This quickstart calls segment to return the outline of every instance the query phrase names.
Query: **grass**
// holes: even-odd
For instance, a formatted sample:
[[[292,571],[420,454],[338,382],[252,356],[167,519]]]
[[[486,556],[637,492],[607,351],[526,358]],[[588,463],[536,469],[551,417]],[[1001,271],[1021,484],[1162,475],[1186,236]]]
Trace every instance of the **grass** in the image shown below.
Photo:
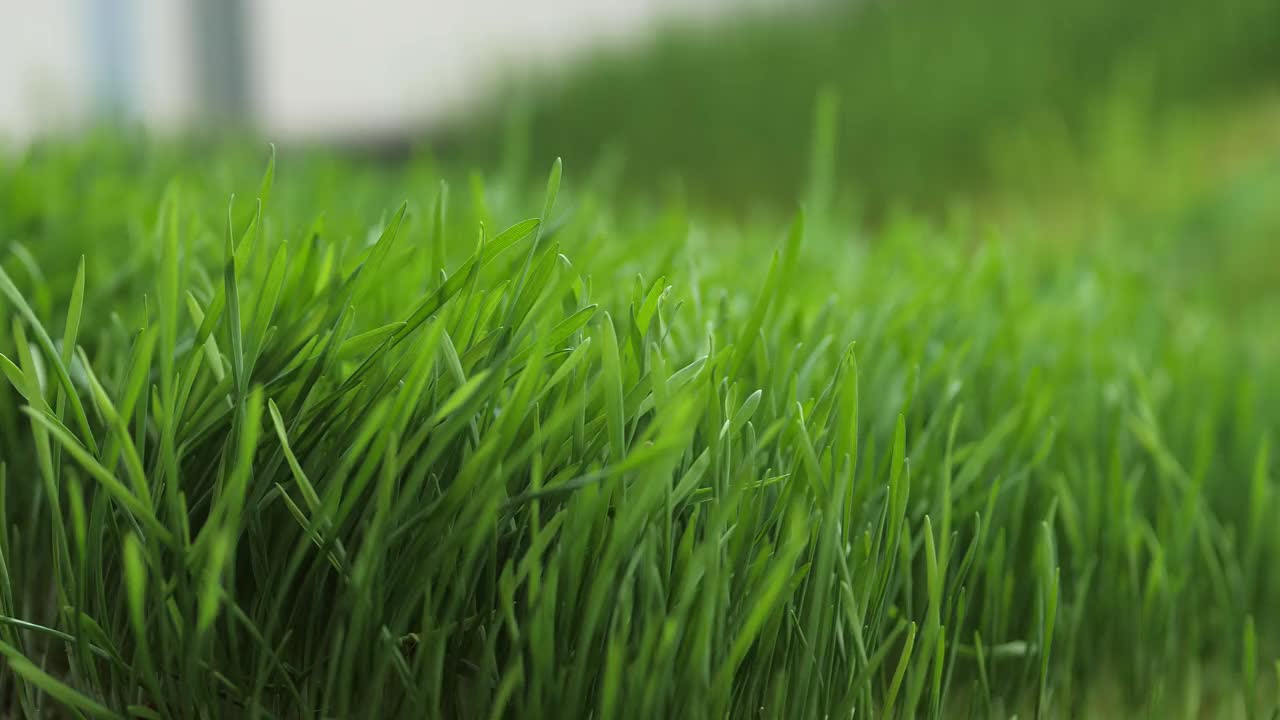
[[[988,185],[1022,182],[1003,167],[998,153],[1011,135],[1047,131],[1086,143],[1099,121],[1094,108],[1112,94],[1143,95],[1160,117],[1239,100],[1274,86],[1280,64],[1280,6],[1268,0],[1223,0],[1209,9],[1199,0],[1054,0],[1032,3],[1015,0],[828,0],[777,10],[746,11],[722,23],[664,28],[655,38],[601,50],[559,74],[549,71],[513,77],[494,97],[494,111],[488,117],[463,116],[445,148],[460,147],[459,157],[497,163],[503,136],[544,153],[572,147],[582,162],[595,157],[623,157],[631,190],[652,190],[672,178],[700,203],[736,209],[791,199],[811,167],[788,139],[808,133],[815,95],[825,87],[840,98],[840,145],[831,159],[845,188],[874,214],[888,203],[905,202],[921,210],[941,210],[954,198],[970,198]]]
[[[898,213],[869,234],[831,200],[835,169],[815,162],[804,215],[729,225],[675,202],[652,205],[616,195],[607,166],[563,174],[557,160],[544,187],[509,176],[447,183],[427,159],[389,170],[310,153],[284,154],[261,172],[261,152],[237,147],[194,150],[107,137],[38,147],[0,169],[0,368],[0,698],[15,717],[1133,717],[1270,717],[1276,706],[1280,542],[1273,442],[1280,415],[1274,291],[1235,296],[1241,258],[1267,257],[1268,215],[1233,189],[1182,188],[1143,214],[1113,207],[1106,225],[1062,243],[1042,240],[1053,229],[1019,222],[994,227],[960,211],[941,224]],[[1248,175],[1248,198],[1280,185],[1262,171]],[[820,131],[812,157],[829,158],[834,137]]]

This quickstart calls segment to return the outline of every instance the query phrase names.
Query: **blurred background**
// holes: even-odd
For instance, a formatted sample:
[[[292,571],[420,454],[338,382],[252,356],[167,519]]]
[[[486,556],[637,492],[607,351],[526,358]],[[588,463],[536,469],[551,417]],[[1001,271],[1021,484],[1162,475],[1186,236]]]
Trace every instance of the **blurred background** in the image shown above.
[[[1180,182],[1274,160],[1280,147],[1280,2],[1276,0],[0,0],[0,146],[20,147],[104,124],[185,138],[210,131],[248,134],[287,146],[320,144],[392,159],[425,153],[455,166],[496,167],[516,157],[566,157],[574,167],[616,159],[623,182],[637,192],[670,192],[671,188],[708,206],[739,213],[745,207],[787,206],[811,183],[815,166],[827,168],[871,219],[901,205],[944,213],[959,203],[1000,208],[1010,197],[1031,193],[1063,199],[1101,188],[1122,195],[1138,178],[1172,171],[1167,154],[1196,154],[1195,164],[1177,167]],[[816,121],[829,136],[817,165],[809,156]],[[1169,180],[1149,177],[1140,180],[1158,196]]]
[[[664,24],[698,22],[769,2],[729,0],[554,0],[534,3],[505,0],[472,0],[466,3],[402,0],[322,0],[315,2],[220,0],[50,0],[38,3],[4,0],[0,28],[0,127],[11,141],[27,141],[44,132],[73,129],[102,117],[139,121],[151,128],[171,131],[213,122],[249,126],[281,139],[352,139],[408,136],[430,128],[491,90],[499,74],[535,65],[552,68],[586,49],[632,44]]]

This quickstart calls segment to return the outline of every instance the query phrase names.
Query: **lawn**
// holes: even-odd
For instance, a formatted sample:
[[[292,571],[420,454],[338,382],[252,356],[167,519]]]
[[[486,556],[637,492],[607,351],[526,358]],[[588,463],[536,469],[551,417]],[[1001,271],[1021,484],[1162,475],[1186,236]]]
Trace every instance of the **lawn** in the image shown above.
[[[1036,13],[1000,15],[1024,62],[986,84],[977,25],[951,35],[959,62],[911,94],[923,61],[903,53],[921,4],[876,5],[864,49],[813,41],[815,29],[734,29],[742,45],[671,39],[657,65],[602,65],[548,97],[589,99],[556,105],[533,93],[440,147],[428,143],[397,160],[247,139],[162,139],[116,128],[0,155],[0,718],[193,718],[967,718],[1273,718],[1280,710],[1280,538],[1276,435],[1280,423],[1280,102],[1267,91],[1271,5],[1231,0],[1211,27],[1178,0],[1130,45],[1147,59],[1202,30],[1205,43],[1179,62],[1127,65],[1100,88],[1085,81],[1121,56],[1117,40],[1096,68],[1059,61],[1086,54],[1101,3],[1081,3],[1068,32],[1045,46],[1030,29],[1055,24]],[[859,53],[898,59],[888,80],[860,70],[811,87],[769,74],[732,48],[811,47],[823,68]],[[644,120],[673,106],[653,77],[681,77],[709,51],[737,94],[706,98],[681,135]],[[759,82],[802,96],[738,112]],[[992,121],[984,97],[1017,105],[1019,121]],[[627,116],[574,117],[571,108],[610,105]],[[634,87],[636,115],[601,97]],[[605,136],[619,138],[624,154],[598,152]]]
[[[459,161],[498,165],[504,137],[564,152],[571,147],[580,165],[610,156],[624,160],[628,189],[636,193],[665,181],[679,182],[698,203],[744,209],[792,199],[812,166],[795,141],[810,131],[815,96],[825,88],[843,97],[838,120],[841,142],[829,159],[840,179],[874,213],[887,203],[905,203],[928,212],[973,195],[984,183],[1013,181],[1000,158],[1009,139],[1031,128],[1037,139],[1083,144],[1109,120],[1101,110],[1110,96],[1145,103],[1159,119],[1240,100],[1275,84],[1280,74],[1280,3],[1268,0],[1066,0],[819,0],[807,3],[772,3],[784,9],[745,11],[724,23],[668,27],[653,39],[603,48],[563,71],[546,68],[513,72],[503,92],[494,94],[488,115],[462,114],[452,131],[430,144]]]
[[[830,209],[748,224],[712,219],[682,204],[630,202],[593,168],[553,165],[545,186],[473,176],[444,185],[428,159],[390,170],[336,156],[227,147],[202,151],[109,137],[40,146],[4,167],[3,351],[0,624],[4,698],[18,717],[70,712],[97,717],[1076,716],[1195,711],[1221,717],[1267,717],[1273,709],[1280,539],[1270,443],[1279,415],[1273,290],[1238,298],[1236,256],[1268,252],[1266,216],[1222,183],[1181,196],[1182,214],[1112,213],[1108,231],[1049,243],[1024,221],[1004,230],[959,211],[943,223],[903,214],[871,230]],[[1244,228],[1210,252],[1198,244],[1219,227]],[[1254,193],[1279,188],[1274,175],[1248,175]],[[820,176],[803,204],[824,206]]]

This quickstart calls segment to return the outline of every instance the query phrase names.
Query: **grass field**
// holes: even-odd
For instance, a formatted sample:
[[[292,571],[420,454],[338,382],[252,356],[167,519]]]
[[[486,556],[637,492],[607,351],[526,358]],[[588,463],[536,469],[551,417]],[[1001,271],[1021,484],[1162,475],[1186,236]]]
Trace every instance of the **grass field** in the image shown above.
[[[841,142],[828,162],[871,212],[896,201],[930,212],[972,195],[984,185],[1012,181],[1002,157],[1010,137],[1027,133],[1083,147],[1108,121],[1104,109],[1110,96],[1144,103],[1159,119],[1248,98],[1280,77],[1280,4],[1266,0],[1127,0],[1044,0],[821,0],[780,5],[789,11],[752,11],[711,27],[670,27],[651,40],[605,48],[562,72],[535,72],[535,82],[518,75],[494,99],[489,117],[463,116],[448,141],[432,143],[459,159],[497,165],[503,136],[544,148],[572,148],[580,164],[611,156],[624,159],[629,190],[640,191],[666,181],[679,182],[698,203],[744,209],[794,198],[794,188],[806,180],[810,165],[793,140],[810,132],[814,96],[828,88],[844,98],[838,120]]]
[[[1280,389],[1280,102],[1264,80],[1275,65],[1274,4],[1229,0],[1209,24],[1184,0],[1155,15],[1147,2],[1106,16],[1095,1],[1068,8],[1070,33],[1034,35],[1063,18],[1007,11],[1007,0],[970,0],[952,6],[996,13],[1018,63],[992,63],[979,22],[920,24],[921,3],[873,4],[862,46],[835,43],[850,27],[737,28],[738,44],[669,39],[662,62],[596,66],[564,86],[559,107],[528,95],[446,151],[387,162],[332,151],[241,141],[166,141],[116,129],[0,156],[0,718],[195,718],[1275,718],[1280,711],[1280,488],[1276,488]],[[688,93],[687,135],[661,129],[673,103],[655,78],[687,78],[709,55],[729,94]],[[947,40],[957,61],[939,70],[906,50]],[[1149,61],[1189,37],[1203,39],[1178,62]],[[887,77],[860,69],[857,57],[896,58]],[[617,108],[588,122],[565,107]],[[620,139],[627,161],[599,149],[606,137]],[[813,66],[774,62],[803,47]],[[786,91],[768,104],[751,99],[760,86]],[[834,82],[805,67],[845,67]]]
[[[1269,717],[1275,705],[1280,500],[1270,447],[1280,408],[1274,278],[1255,266],[1274,252],[1275,213],[1249,200],[1280,190],[1272,165],[1126,203],[1089,232],[1008,221],[1005,231],[959,210],[941,224],[901,213],[871,232],[829,206],[821,171],[801,198],[818,212],[744,224],[711,220],[677,202],[649,206],[619,197],[601,168],[551,172],[548,185],[473,178],[447,186],[426,159],[392,171],[312,152],[273,158],[239,146],[197,151],[107,137],[38,147],[0,172],[3,260],[0,518],[0,690],[17,716],[176,717],[1134,716]]]

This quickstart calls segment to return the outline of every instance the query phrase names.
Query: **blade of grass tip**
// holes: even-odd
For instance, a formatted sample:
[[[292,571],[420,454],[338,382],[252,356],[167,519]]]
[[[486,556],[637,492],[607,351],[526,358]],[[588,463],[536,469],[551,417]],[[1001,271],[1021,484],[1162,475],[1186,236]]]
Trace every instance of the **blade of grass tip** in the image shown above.
[[[570,376],[586,358],[592,345],[591,338],[587,337],[578,345],[553,373],[551,377],[542,387],[536,396],[537,401],[541,401],[547,394],[556,388]]]
[[[359,306],[365,295],[378,279],[380,269],[392,250],[407,210],[407,201],[403,201],[386,225],[368,255],[357,271],[359,274],[351,288],[351,302]]]
[[[927,679],[928,661],[936,649],[934,643],[941,643],[943,638],[940,623],[940,615],[942,600],[942,582],[939,571],[939,564],[930,515],[925,514],[923,525],[924,551],[926,563],[926,583],[927,605],[923,636],[920,651],[923,655],[925,664],[920,674],[913,673],[908,681],[905,699],[904,712],[911,717],[916,716],[919,699]]]
[[[78,263],[76,276],[68,306],[67,315],[63,338],[61,359],[65,366],[71,367],[78,335],[82,314],[85,285],[85,257],[81,254]],[[63,407],[66,399],[61,393],[56,400],[56,413],[61,420]]]
[[[516,341],[523,341],[525,335],[532,333],[535,329],[533,324],[525,323],[532,311],[535,318],[540,315],[535,311],[551,306],[557,296],[557,291],[563,288],[562,281],[558,274],[563,266],[560,262],[559,245],[555,243],[544,253],[542,261],[533,266],[522,287],[520,295],[508,301],[508,315],[503,327],[518,328],[523,326],[524,330],[516,335]]]
[[[650,370],[649,377],[654,410],[660,412],[668,406],[669,390],[668,386],[669,378],[665,355],[656,342],[652,342],[647,345],[648,359]]]
[[[930,516],[926,514],[924,518],[924,530],[927,592],[928,598],[927,621],[930,631],[936,631],[940,622],[940,617],[944,579],[940,572],[939,561]]]
[[[606,422],[611,449],[610,456],[615,463],[626,454],[621,366],[618,345],[613,322],[609,313],[604,312],[601,331],[602,382],[604,382]]]
[[[531,264],[540,244],[541,239],[558,195],[562,171],[562,161],[558,156],[553,164],[547,183],[542,213],[539,219],[539,224],[534,234],[534,239],[525,260],[513,292],[509,295],[510,301],[504,314],[503,325],[507,327],[511,326],[512,317],[527,280]]]
[[[463,406],[484,384],[491,374],[491,369],[487,368],[474,374],[462,385],[455,390],[439,407],[431,419],[430,424],[434,425],[439,423],[451,414]]]
[[[957,404],[948,431],[943,460],[941,506],[941,518],[939,555],[942,567],[942,575],[946,578],[951,552],[951,537],[953,505],[952,496],[952,475],[955,441],[963,411],[963,404]]]
[[[176,434],[179,422],[178,413],[179,392],[175,366],[177,359],[177,333],[179,317],[181,312],[179,294],[180,281],[179,266],[179,197],[176,184],[170,186],[167,200],[160,225],[160,256],[158,305],[160,341],[160,374],[159,383],[163,422],[160,426],[160,449],[161,469],[156,472],[165,479],[164,494],[170,518],[177,518],[182,514],[178,484],[179,464],[176,445]]]
[[[483,177],[479,171],[472,171],[468,177],[468,186],[472,203],[473,217],[481,223],[487,225],[492,225],[492,218],[486,194],[486,190]]]
[[[593,318],[598,307],[595,303],[579,309],[556,324],[547,332],[545,345],[551,348],[559,348],[567,342]],[[513,357],[512,365],[520,365],[527,361],[529,353],[533,350],[533,345],[526,345],[524,349]]]
[[[9,299],[20,315],[32,329],[39,347],[53,367],[64,392],[70,403],[85,444],[93,454],[97,456],[98,450],[87,415],[70,377],[68,370],[49,335],[6,272],[0,266],[0,293]]]
[[[539,226],[539,220],[534,218],[517,223],[506,229],[464,263],[443,285],[420,302],[402,327],[394,333],[388,345],[388,349],[397,345],[414,332],[441,309],[464,285],[472,270],[482,268],[504,251],[526,237]],[[349,389],[367,373],[371,366],[366,361],[344,381],[341,390]]]
[[[273,187],[275,175],[277,155],[276,147],[274,143],[269,143],[269,154],[268,163],[263,175],[258,194],[258,198],[263,207],[268,205]]]
[[[992,700],[989,680],[987,671],[986,654],[980,632],[975,630],[974,635],[974,644],[979,680],[983,693],[984,706],[989,713],[992,708]]]
[[[44,412],[52,413],[52,409],[48,405],[45,397],[41,394],[37,377],[32,366],[31,354],[20,321],[15,318],[13,335],[18,351],[18,360],[27,370],[25,371],[4,355],[0,353],[0,368],[10,383],[29,404]]]
[[[288,464],[302,493],[309,510],[313,514],[319,512],[321,506],[321,502],[317,492],[303,471],[289,444],[284,422],[274,401],[268,399],[268,410]]]
[[[822,468],[802,414],[798,413],[796,424],[798,443],[809,467],[809,473],[815,496],[821,502],[819,519],[814,530],[815,544],[803,611],[803,631],[809,645],[803,659],[802,672],[809,681],[809,698],[816,698],[821,691],[822,670],[813,665],[829,652],[831,615],[830,604],[836,559],[835,555],[840,545],[840,522],[846,484],[834,483],[829,486],[824,485]]]
[[[543,229],[550,220],[550,216],[558,196],[562,173],[562,159],[558,156],[554,162],[548,178],[542,211],[540,218]],[[541,234],[541,228],[538,233]]]
[[[887,519],[887,527],[886,534],[878,540],[880,556],[885,559],[880,569],[875,608],[873,612],[873,623],[877,621],[884,610],[889,583],[893,573],[898,549],[902,536],[902,531],[910,487],[909,472],[905,470],[905,417],[899,413],[895,429],[891,461],[891,470],[888,490]]]
[[[148,418],[151,408],[152,395],[147,391],[154,386],[150,381],[151,371],[151,353],[154,349],[158,332],[151,322],[152,314],[148,295],[143,294],[143,325],[141,330],[139,344],[144,340],[149,338],[149,345],[145,354],[141,353],[136,354],[139,377],[136,397],[138,401],[134,407],[134,427],[141,429],[135,436],[139,453],[145,457],[148,435],[144,430],[149,427]],[[158,399],[158,390],[155,391]]]
[[[882,717],[889,718],[894,717],[893,712],[897,697],[910,663],[912,652],[917,634],[917,625],[913,621],[910,626],[903,650],[886,696]]]
[[[751,419],[759,405],[764,389],[758,389],[746,398],[731,420],[727,422],[721,433],[721,438],[734,438]]]
[[[448,183],[441,178],[434,204],[433,211],[432,262],[434,271],[439,272],[447,270],[446,237],[446,228],[448,193]],[[439,283],[443,284],[445,280],[441,279]]]
[[[179,307],[178,232],[178,201],[176,188],[171,187],[162,212],[159,232],[161,245],[158,278],[159,289],[158,308],[161,347],[160,368],[160,386],[166,408],[172,404],[174,397],[174,367]]]
[[[204,342],[205,360],[209,367],[209,372],[214,374],[214,381],[221,383],[227,374],[223,368],[223,357],[218,347],[218,338],[214,337],[214,333],[209,333]],[[187,292],[187,314],[191,316],[191,322],[196,324],[196,329],[204,327],[205,321],[205,311],[200,309],[200,303],[192,293]]]
[[[35,257],[24,244],[16,240],[8,240],[8,250],[19,262],[23,267],[29,279],[31,288],[30,293],[33,297],[33,302],[37,310],[45,315],[51,314],[53,309],[51,288]]]
[[[1036,712],[1036,718],[1044,717],[1048,710],[1048,704],[1049,664],[1057,613],[1060,573],[1059,568],[1054,568],[1052,578],[1047,589],[1047,595],[1041,654]]]
[[[200,323],[196,334],[195,345],[203,344],[215,331],[218,323],[222,321],[222,314],[225,310],[226,302],[225,284],[220,284],[213,288],[214,295],[205,310],[205,317]],[[248,264],[254,252],[256,244],[258,224],[256,214],[241,237],[238,245],[234,248],[234,252],[227,252],[226,255],[235,259],[237,267]],[[229,220],[229,240],[232,232]],[[329,250],[334,249],[331,244]],[[232,196],[231,203],[235,202]],[[324,275],[328,275],[327,270]]]
[[[29,660],[14,647],[4,641],[0,641],[0,654],[5,657],[10,670],[62,705],[97,718],[107,718],[113,720],[124,720],[122,716],[45,672]]]
[[[484,243],[482,251],[473,259],[478,261],[482,268],[487,265],[504,252],[531,234],[540,230],[542,223],[540,218],[529,218],[512,225]],[[459,277],[463,268],[450,279],[451,284],[456,279],[459,283],[459,288],[463,278]],[[465,269],[469,270],[469,265]]]
[[[636,345],[636,351],[638,355],[643,352],[643,348],[646,339],[649,339],[650,326],[662,302],[667,296],[672,287],[666,285],[665,275],[654,281],[645,295],[639,310],[635,313],[633,330],[640,336]]]
[[[747,320],[744,324],[735,344],[727,375],[729,377],[737,377],[742,364],[750,355],[766,317],[775,297],[778,277],[779,254],[775,251],[772,256],[768,272],[762,289]]]
[[[844,373],[838,396],[841,403],[840,411],[837,417],[835,450],[839,456],[848,456],[851,475],[855,471],[858,460],[858,419],[859,407],[858,362],[851,344],[845,352],[844,363]]]
[[[247,380],[244,376],[244,359],[240,308],[237,279],[233,215],[234,195],[228,205],[227,213],[228,229],[225,246],[224,284],[226,301],[226,326],[230,341],[233,385],[235,389],[235,402],[238,407],[243,403],[244,393],[247,387]],[[257,210],[260,214],[260,203]]]
[[[319,380],[330,371],[336,360],[336,352],[349,333],[354,320],[354,307],[344,303],[328,333],[318,359],[311,366],[292,401],[289,413],[294,416],[292,431],[296,430],[303,418],[302,412]]]
[[[275,313],[287,272],[288,260],[288,243],[282,240],[268,267],[266,278],[258,290],[258,298],[250,328],[249,342],[251,342],[246,371],[251,375],[267,342],[271,321]]]

